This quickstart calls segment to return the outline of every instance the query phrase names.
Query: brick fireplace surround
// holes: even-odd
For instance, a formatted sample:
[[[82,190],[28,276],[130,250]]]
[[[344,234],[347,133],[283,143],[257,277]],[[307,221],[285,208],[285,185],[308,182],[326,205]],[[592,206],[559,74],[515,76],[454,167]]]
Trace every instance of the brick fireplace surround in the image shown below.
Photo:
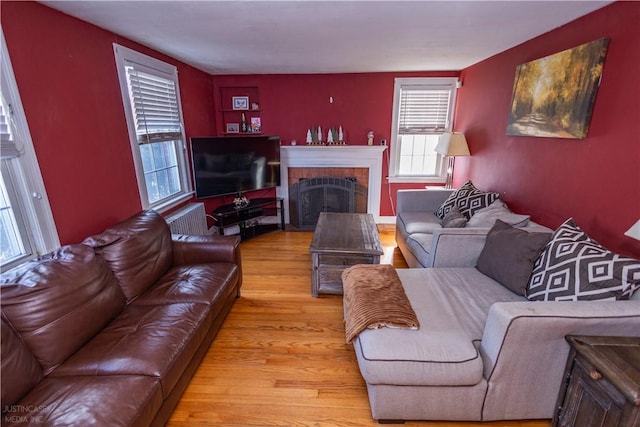
[[[372,214],[377,223],[380,218],[380,203],[382,179],[382,156],[386,146],[360,146],[282,146],[280,155],[281,166],[281,186],[277,188],[277,196],[284,198],[285,214],[285,222],[290,224],[289,208],[289,186],[290,168],[303,168],[307,170],[318,167],[318,176],[324,173],[323,168],[339,168],[343,170],[346,176],[354,176],[349,173],[349,168],[364,168],[368,170],[367,186],[368,190],[367,200],[368,200],[367,212]]]

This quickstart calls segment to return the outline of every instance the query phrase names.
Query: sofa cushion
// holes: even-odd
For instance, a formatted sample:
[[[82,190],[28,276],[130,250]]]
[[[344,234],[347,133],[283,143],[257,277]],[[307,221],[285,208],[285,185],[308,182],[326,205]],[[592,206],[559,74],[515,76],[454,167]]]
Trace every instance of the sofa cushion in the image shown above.
[[[385,328],[362,331],[354,343],[361,372],[368,384],[451,386],[464,386],[475,385],[483,380],[483,364],[476,346],[481,339],[490,306],[497,301],[527,301],[524,297],[516,295],[474,268],[429,268],[425,269],[398,269],[397,273],[420,323],[420,329],[414,330]]]
[[[48,377],[41,382],[3,417],[3,422],[13,415],[14,419],[32,421],[27,425],[40,426],[108,426],[112,427],[149,426],[162,405],[162,397],[158,379],[150,377],[121,375],[121,376]],[[28,423],[16,422],[7,425],[24,425]]]
[[[427,263],[433,239],[433,234],[415,233],[408,237],[407,241],[407,245],[411,251],[411,252],[422,265],[427,265]]]
[[[457,206],[454,206],[446,213],[440,224],[444,228],[464,228],[467,223],[467,218],[462,214]]]
[[[1,345],[0,352],[0,378],[1,400],[3,408],[16,402],[41,380],[43,376],[41,368],[33,355],[13,328],[1,317],[0,341]]]
[[[406,212],[398,213],[398,218],[403,224],[405,232],[410,235],[416,233],[433,233],[433,230],[442,228],[440,223],[441,221],[435,214],[428,212],[413,212],[410,211]]]
[[[202,303],[210,305],[216,304],[222,306],[226,296],[231,292],[235,292],[235,285],[239,279],[239,270],[237,264],[225,263],[215,263],[173,268],[166,274],[152,287],[133,302],[134,305],[155,305],[181,303]]]
[[[570,219],[556,230],[536,262],[533,273],[528,285],[526,294],[529,299],[546,301],[561,300],[597,300],[606,299],[615,300],[628,299],[640,286],[640,261],[613,253],[593,240]]]
[[[490,205],[499,198],[499,194],[494,192],[484,192],[477,189],[470,180],[468,181],[451,194],[437,210],[436,215],[441,219],[456,205],[467,219],[471,218],[476,212]]]
[[[171,233],[163,217],[153,210],[146,210],[112,227],[99,234],[85,239],[84,243],[92,247],[106,259],[119,281],[127,300],[130,301],[146,290],[153,283],[170,269],[172,261]]]
[[[479,210],[469,219],[467,226],[470,227],[492,227],[497,219],[516,227],[524,227],[528,225],[530,219],[530,215],[523,215],[512,213],[505,203],[498,199],[487,207]]]
[[[510,290],[520,295],[526,295],[526,288],[532,273],[534,264],[551,235],[546,233],[530,233],[512,226],[498,219],[487,235],[485,246],[478,257],[477,268],[481,272],[497,281]]]
[[[208,304],[186,303],[153,306],[137,305],[130,305],[92,340],[50,374],[56,376],[85,375],[144,375],[159,378],[164,397],[168,396],[203,341],[211,325],[212,317]]]
[[[77,244],[63,247],[36,260],[28,262],[1,275],[0,284],[2,310],[9,322],[21,336],[42,367],[45,375],[85,344],[122,310],[125,304],[125,299],[115,277],[103,258],[95,254],[92,249],[84,245]]]
[[[241,271],[241,257],[239,251],[240,238],[237,236],[225,236],[219,235],[205,236],[183,235],[172,235],[173,266],[177,266],[199,264],[204,264],[222,262],[236,264]]]

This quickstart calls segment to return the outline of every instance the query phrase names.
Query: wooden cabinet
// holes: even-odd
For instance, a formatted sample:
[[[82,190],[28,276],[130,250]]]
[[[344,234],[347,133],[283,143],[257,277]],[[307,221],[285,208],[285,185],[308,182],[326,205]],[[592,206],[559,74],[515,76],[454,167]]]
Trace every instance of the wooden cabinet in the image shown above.
[[[569,336],[567,340],[571,347],[564,378],[560,391],[552,426],[601,427],[640,427],[640,337],[603,337]]]
[[[252,86],[234,86],[232,87],[221,87],[221,105],[220,109],[222,116],[223,127],[222,132],[226,135],[231,135],[250,134],[257,135],[262,134],[261,106],[258,87]],[[242,126],[242,119],[244,115],[247,128],[243,133]]]

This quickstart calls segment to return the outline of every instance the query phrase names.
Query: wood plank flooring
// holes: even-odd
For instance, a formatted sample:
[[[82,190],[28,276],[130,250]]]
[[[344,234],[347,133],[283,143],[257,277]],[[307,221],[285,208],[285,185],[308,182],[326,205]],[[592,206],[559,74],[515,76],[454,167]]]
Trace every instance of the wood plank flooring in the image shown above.
[[[273,232],[241,243],[244,275],[242,296],[235,304],[168,423],[169,427],[198,426],[307,426],[322,427],[379,426],[371,417],[365,385],[360,375],[352,346],[345,343],[341,296],[311,297],[311,266],[309,250],[312,232]],[[507,427],[549,427],[548,421],[519,421],[484,423],[422,422],[406,422],[405,427],[451,427],[460,426]],[[407,266],[395,245],[393,227],[381,225],[381,243],[385,250],[382,262],[391,263],[397,267]]]

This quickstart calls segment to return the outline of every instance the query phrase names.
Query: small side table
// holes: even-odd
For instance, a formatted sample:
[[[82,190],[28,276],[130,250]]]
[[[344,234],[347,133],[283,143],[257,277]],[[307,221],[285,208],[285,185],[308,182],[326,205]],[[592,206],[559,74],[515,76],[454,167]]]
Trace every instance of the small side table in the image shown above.
[[[640,337],[610,337],[566,336],[571,348],[568,359],[563,383],[561,387],[553,420],[551,426],[601,427],[640,427]]]

